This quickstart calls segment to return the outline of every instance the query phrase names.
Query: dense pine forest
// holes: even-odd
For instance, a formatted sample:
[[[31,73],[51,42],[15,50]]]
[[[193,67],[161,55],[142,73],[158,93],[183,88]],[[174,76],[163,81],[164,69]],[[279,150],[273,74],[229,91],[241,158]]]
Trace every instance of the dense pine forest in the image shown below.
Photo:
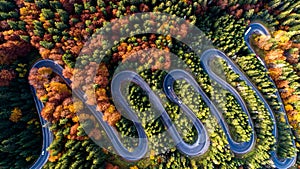
[[[50,154],[47,163],[42,167],[51,169],[70,168],[104,168],[108,169],[127,168],[133,169],[142,168],[264,168],[274,168],[270,152],[275,151],[279,158],[291,158],[298,153],[295,169],[300,167],[300,66],[299,58],[300,42],[300,1],[296,0],[196,0],[170,0],[166,1],[148,0],[141,1],[129,0],[0,0],[0,144],[0,168],[30,168],[42,153],[42,128],[49,126],[54,138],[47,150]],[[233,139],[238,142],[250,141],[251,136],[255,131],[256,143],[252,151],[241,156],[234,154],[230,149],[227,138],[218,121],[211,113],[211,108],[188,82],[179,80],[174,84],[174,91],[181,100],[196,116],[204,125],[209,134],[210,146],[206,153],[200,156],[189,158],[175,147],[169,148],[163,143],[172,144],[171,139],[159,135],[166,131],[161,117],[154,118],[156,114],[146,93],[138,85],[130,83],[126,100],[139,118],[150,143],[149,154],[140,160],[131,162],[127,161],[95,143],[103,138],[97,129],[86,131],[87,124],[81,122],[82,117],[77,114],[77,110],[84,110],[84,105],[72,97],[72,89],[81,87],[78,81],[95,84],[91,88],[84,86],[83,90],[87,93],[92,90],[97,99],[87,99],[85,104],[96,105],[98,112],[103,114],[103,120],[116,129],[122,137],[136,137],[138,133],[132,121],[119,112],[114,104],[110,90],[112,78],[120,63],[126,63],[137,68],[139,74],[164,103],[162,104],[175,126],[185,130],[181,136],[185,142],[191,143],[195,141],[197,133],[194,128],[184,128],[191,123],[183,114],[180,106],[172,102],[162,93],[164,78],[174,65],[187,65],[182,69],[187,69],[197,75],[195,79],[207,95],[217,106],[229,128]],[[203,37],[193,45],[200,46],[208,39],[215,48],[223,52],[234,61],[250,80],[255,84],[275,113],[278,135],[277,141],[272,133],[273,123],[268,110],[252,88],[248,86],[243,78],[237,73],[221,58],[213,60],[216,67],[213,71],[234,88],[247,105],[254,127],[253,131],[241,106],[233,95],[219,84],[211,80],[208,74],[201,64],[196,51],[191,50],[188,46],[172,36],[152,33],[142,34],[143,28],[136,25],[126,28],[113,27],[106,30],[118,34],[135,35],[120,40],[104,53],[95,50],[91,52],[86,49],[92,49],[96,46],[107,45],[104,41],[90,41],[91,37],[111,22],[129,16],[131,22],[135,20],[134,14],[142,13],[142,17],[150,17],[146,12],[155,12],[173,15],[183,19],[203,31]],[[256,34],[251,37],[251,42],[256,54],[251,52],[245,42],[244,37],[247,26],[253,22],[262,23],[270,32],[271,36]],[[67,85],[63,79],[50,68],[44,67],[30,69],[37,60],[52,60],[63,68],[63,76],[72,81],[72,86]],[[35,88],[37,96],[45,105],[40,114],[48,123],[45,127],[41,125],[31,90],[30,85]],[[78,57],[86,72],[97,72],[94,79],[87,78],[77,70]],[[189,26],[177,28],[180,38],[195,39],[189,32]],[[148,55],[140,54],[141,50],[158,49]],[[94,69],[100,55],[105,55],[97,70]],[[260,56],[264,62],[264,67],[255,54]],[[282,103],[288,118],[284,118],[285,113],[281,109]],[[146,29],[150,23],[142,23]],[[174,60],[172,55],[176,55],[180,59]],[[281,99],[275,95],[279,91]],[[295,140],[296,147],[292,146]]]

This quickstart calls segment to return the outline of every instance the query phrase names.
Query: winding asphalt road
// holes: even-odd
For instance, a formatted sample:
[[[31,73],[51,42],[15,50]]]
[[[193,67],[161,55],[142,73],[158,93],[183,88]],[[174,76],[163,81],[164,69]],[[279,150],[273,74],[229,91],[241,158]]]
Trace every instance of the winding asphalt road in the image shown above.
[[[41,125],[44,127],[42,127],[43,141],[42,148],[42,152],[38,159],[35,162],[30,168],[31,169],[33,169],[42,168],[42,167],[47,161],[49,157],[49,153],[47,150],[53,140],[53,136],[50,130],[49,126],[47,126],[47,121],[43,119],[42,115],[41,117],[41,112],[44,106],[42,102],[38,99],[36,95],[36,91],[33,86],[30,86],[34,100],[38,113]],[[32,68],[40,68],[41,63],[44,63],[41,61],[39,61],[32,66]]]
[[[126,149],[121,142],[115,129],[103,121],[103,117],[102,113],[96,110],[96,106],[86,105],[87,108],[91,111],[106,133],[118,155],[129,161],[136,161],[144,157],[148,150],[148,140],[144,130],[137,116],[133,111],[122,94],[121,89],[121,84],[125,82],[133,82],[140,86],[147,94],[151,102],[155,104],[155,109],[160,113],[164,124],[167,128],[178,149],[187,155],[191,156],[195,156],[203,154],[206,152],[210,144],[207,132],[201,122],[187,106],[180,101],[173,90],[174,81],[180,79],[184,79],[190,83],[199,93],[210,108],[213,114],[219,119],[220,123],[226,134],[232,151],[238,154],[243,154],[251,151],[255,144],[255,138],[253,133],[249,142],[239,143],[235,142],[231,137],[228,127],[220,113],[210,99],[205,94],[201,88],[190,74],[182,70],[172,70],[166,77],[164,81],[164,89],[167,96],[170,100],[178,104],[183,110],[187,117],[191,119],[198,133],[198,137],[195,143],[191,145],[184,142],[172,122],[162,105],[159,99],[153,92],[145,81],[137,74],[131,71],[124,71],[117,74],[112,81],[111,92],[117,105],[126,110],[127,115],[131,118],[138,132],[139,138],[138,146],[131,152]],[[263,102],[270,113],[270,115],[274,123],[274,128],[273,133],[276,138],[278,137],[275,117],[272,110],[263,96],[256,87],[245,75],[243,71],[223,53],[217,50],[206,50],[203,54],[200,59],[202,65],[210,77],[232,93],[235,97],[248,117],[250,116],[244,102],[236,90],[226,83],[211,70],[209,64],[210,60],[215,57],[220,57],[225,60],[240,77],[255,91],[257,95]],[[42,153],[41,155],[31,168],[33,169],[40,168],[48,161],[49,154],[46,150],[54,138],[48,127],[43,127],[43,142]],[[32,68],[49,67],[57,74],[70,86],[71,81],[62,76],[63,67],[50,60],[40,60]],[[275,151],[271,152],[273,162],[277,168],[290,168],[295,162],[297,158],[285,159],[279,159],[277,156]],[[254,52],[249,43],[249,38],[254,32],[262,33],[266,33],[265,30],[260,24],[251,24],[245,34],[245,39],[248,46],[251,51]],[[40,113],[43,107],[42,102],[37,98],[35,89],[31,86],[31,88],[40,118],[41,124],[44,126],[47,122],[41,117]],[[80,100],[84,101],[84,92],[80,90],[73,90],[73,92]],[[253,130],[253,123],[249,118],[248,121]]]
[[[125,82],[132,82],[136,84],[142,88],[147,94],[150,101],[154,107],[156,111],[158,111],[166,128],[168,132],[172,138],[177,148],[183,153],[189,156],[196,156],[204,154],[208,150],[210,143],[208,134],[200,120],[195,116],[195,114],[186,107],[182,110],[193,123],[197,131],[198,136],[195,142],[191,145],[184,142],[173,123],[165,109],[160,100],[143,79],[136,73],[132,71],[123,71],[114,76],[112,81],[111,88],[112,95],[114,99],[114,103],[119,106],[121,106],[121,109],[125,109],[125,112],[132,114],[134,114],[133,110],[130,107],[126,100],[122,94],[121,89],[121,85]],[[137,115],[129,118],[133,121],[138,121],[138,118],[134,117]]]
[[[270,36],[270,33],[268,31],[262,24],[258,23],[251,23],[246,29],[244,36],[244,40],[247,46],[250,51],[251,52],[255,54],[255,50],[252,47],[250,41],[251,36],[254,34],[260,34],[268,36]],[[266,64],[262,58],[258,56],[257,57],[258,59],[262,64],[265,68],[267,70],[268,70],[266,66]],[[272,80],[270,81],[274,81],[270,78],[268,78]]]
[[[244,37],[244,41],[245,41],[248,48],[252,53],[256,53],[255,52],[250,43],[250,38],[254,33],[261,34],[268,36],[270,36],[270,34],[268,31],[262,24],[258,23],[251,23],[246,30]],[[271,154],[274,164],[277,168],[284,169],[288,168],[294,165],[297,159],[296,153],[295,156],[293,158],[287,159],[280,159],[277,155],[276,151],[272,151]],[[280,95],[278,90],[276,88],[276,95],[279,102],[280,104],[281,102],[280,109],[280,113],[281,111],[284,115],[285,120],[288,125],[289,125],[288,120],[284,106]],[[265,68],[267,71],[268,69],[265,62],[264,62],[262,58],[257,55],[257,57]],[[276,87],[275,83],[270,76],[268,76],[268,80],[272,82],[274,87]],[[293,139],[293,146],[296,147],[295,142]],[[276,133],[275,137],[278,138],[278,136],[277,132],[274,133]],[[292,133],[291,129],[289,129],[290,131],[290,133]]]
[[[122,156],[124,158],[129,161],[136,161],[140,159],[147,153],[148,141],[145,133],[140,123],[134,122],[135,125],[138,131],[139,137],[139,142],[137,146],[134,151],[130,151],[125,148],[122,144],[118,136],[118,132],[111,126],[107,122],[103,121],[103,114],[96,110],[96,106],[86,105],[86,106],[93,114],[104,130],[110,140],[118,155]],[[31,167],[31,169],[35,169],[40,168],[46,163],[49,157],[49,153],[47,150],[53,139],[53,136],[48,126],[42,128],[43,136],[43,141],[42,152],[40,156]],[[42,60],[35,63],[32,67],[33,68],[49,67],[64,80],[66,84],[70,87],[71,82],[70,79],[65,78],[62,74],[63,68],[51,60]],[[31,88],[36,106],[39,116],[42,127],[47,123],[43,118],[40,113],[44,106],[42,102],[38,99],[36,95],[36,91],[32,85]],[[79,99],[83,101],[84,92],[79,90],[73,90],[73,92]]]
[[[164,81],[164,89],[165,93],[170,100],[180,106],[183,110],[188,109],[192,114],[192,111],[185,105],[182,102],[176,95],[173,88],[175,80],[183,79],[187,81],[201,96],[201,97],[206,104],[210,109],[212,113],[217,119],[225,133],[228,141],[229,141],[230,148],[234,153],[239,154],[243,154],[247,153],[252,150],[255,144],[255,141],[254,132],[253,133],[249,142],[245,142],[241,143],[235,142],[232,138],[228,127],[222,115],[216,107],[216,106],[205,93],[203,90],[195,80],[193,76],[184,70],[176,69],[169,72]],[[240,98],[237,102],[244,104],[243,100],[242,100],[238,94],[236,96]],[[254,131],[253,122],[250,120],[249,121],[248,121]],[[247,114],[249,118],[250,119],[250,116],[247,109]],[[211,55],[207,55],[208,57]]]

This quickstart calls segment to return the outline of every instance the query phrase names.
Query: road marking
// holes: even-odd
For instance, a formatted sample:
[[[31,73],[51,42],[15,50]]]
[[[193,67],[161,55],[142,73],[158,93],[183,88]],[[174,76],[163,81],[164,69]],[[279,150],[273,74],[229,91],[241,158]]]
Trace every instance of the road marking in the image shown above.
[[[245,35],[246,35],[250,32],[251,28],[250,26],[246,32],[245,31]]]

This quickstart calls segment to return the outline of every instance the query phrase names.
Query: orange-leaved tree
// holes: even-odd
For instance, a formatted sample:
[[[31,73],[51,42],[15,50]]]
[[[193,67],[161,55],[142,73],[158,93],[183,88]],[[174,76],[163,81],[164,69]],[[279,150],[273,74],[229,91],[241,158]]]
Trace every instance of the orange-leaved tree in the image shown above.
[[[15,78],[15,73],[12,71],[4,69],[3,68],[0,72],[0,86],[8,86],[10,81]]]
[[[288,32],[280,30],[273,33],[273,36],[266,36],[262,35],[258,36],[254,39],[254,43],[257,48],[262,52],[263,56],[268,68],[271,77],[275,82],[278,89],[283,100],[289,121],[293,128],[296,134],[296,138],[300,138],[300,106],[298,106],[300,103],[300,84],[298,80],[300,79],[298,67],[299,61],[299,49],[294,47],[300,44],[296,44],[290,39],[295,35],[300,34],[300,31],[292,31]]]

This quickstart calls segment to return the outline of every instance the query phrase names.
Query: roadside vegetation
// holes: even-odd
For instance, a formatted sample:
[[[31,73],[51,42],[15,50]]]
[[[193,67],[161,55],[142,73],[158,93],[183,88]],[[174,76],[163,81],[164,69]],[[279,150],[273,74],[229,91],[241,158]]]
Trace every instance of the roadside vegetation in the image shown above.
[[[50,128],[54,135],[54,140],[49,148],[50,157],[44,168],[104,168],[108,169],[125,168],[243,168],[264,168],[273,167],[269,152],[275,150],[281,158],[291,157],[300,150],[299,79],[300,79],[299,47],[300,39],[300,1],[294,0],[211,0],[156,1],[98,0],[83,1],[51,0],[0,0],[0,126],[1,130],[0,141],[0,168],[28,168],[39,157],[42,141],[41,127],[29,87],[29,83],[36,89],[38,98],[42,100],[45,106],[41,114],[49,123]],[[119,63],[128,63],[128,67],[135,67],[140,75],[158,95],[171,119],[178,128],[185,128],[190,122],[183,115],[178,105],[170,102],[162,92],[163,80],[169,70],[176,66],[189,71],[195,75],[195,79],[205,92],[218,106],[228,124],[234,140],[238,142],[249,141],[252,131],[247,121],[247,117],[232,94],[210,79],[200,63],[198,54],[204,51],[190,48],[169,35],[151,34],[143,34],[122,39],[111,48],[102,53],[96,50],[92,53],[88,50],[81,50],[93,34],[99,31],[101,27],[116,19],[140,12],[162,12],[183,18],[203,31],[203,37],[194,37],[189,33],[189,29],[183,25],[178,32],[181,38],[200,39],[193,45],[200,46],[208,39],[212,41],[213,45],[235,61],[265,97],[274,111],[278,128],[279,139],[277,144],[272,134],[273,125],[268,112],[253,90],[222,60],[217,61],[225,74],[224,79],[235,88],[246,102],[250,115],[255,127],[257,142],[254,150],[241,158],[231,152],[225,135],[209,108],[191,86],[184,81],[176,81],[174,88],[176,93],[204,124],[210,136],[211,145],[207,153],[200,157],[188,158],[175,148],[166,151],[164,144],[172,141],[158,135],[166,131],[160,118],[151,121],[155,115],[147,96],[137,85],[131,84],[126,98],[131,108],[135,110],[141,120],[151,144],[152,152],[163,151],[161,154],[150,153],[149,157],[134,163],[124,163],[121,159],[96,145],[88,136],[99,140],[97,130],[86,134],[74,108],[80,106],[72,97],[72,90],[50,69],[45,67],[30,70],[30,66],[39,58],[53,60],[64,68],[63,76],[71,79],[74,88],[81,86],[78,81],[90,82],[94,84],[92,88],[84,87],[85,92],[95,91],[97,100],[87,99],[87,104],[96,104],[98,109],[103,115],[103,119],[118,130],[122,136],[137,136],[136,130],[131,121],[122,116],[111,100],[110,83]],[[250,53],[243,39],[245,28],[253,21],[260,21],[272,32],[272,37],[254,35],[252,40],[257,52],[265,62],[268,70],[263,67],[256,56]],[[147,29],[149,23],[144,23],[140,26],[124,27],[114,27],[104,30],[122,34],[138,33]],[[95,79],[90,79],[75,69],[75,62],[79,55],[83,56],[81,62],[87,72],[97,72]],[[186,142],[193,143],[197,133],[192,126],[181,135]],[[95,46],[108,45],[106,42],[94,41],[86,46],[90,50]],[[158,49],[149,55],[141,54],[140,50]],[[93,67],[101,56],[105,56],[96,71]],[[297,151],[292,146],[292,139],[296,139]],[[283,107],[289,119],[283,118]],[[276,94],[278,88],[282,102]],[[130,17],[130,21],[135,21],[136,17]],[[275,84],[270,81],[269,76],[274,80]],[[174,60],[173,53],[179,58]],[[293,135],[288,132],[292,127]],[[285,125],[287,119],[290,125]],[[146,18],[150,15],[142,14]],[[300,158],[296,164],[300,165]],[[76,81],[73,75],[77,75]]]

